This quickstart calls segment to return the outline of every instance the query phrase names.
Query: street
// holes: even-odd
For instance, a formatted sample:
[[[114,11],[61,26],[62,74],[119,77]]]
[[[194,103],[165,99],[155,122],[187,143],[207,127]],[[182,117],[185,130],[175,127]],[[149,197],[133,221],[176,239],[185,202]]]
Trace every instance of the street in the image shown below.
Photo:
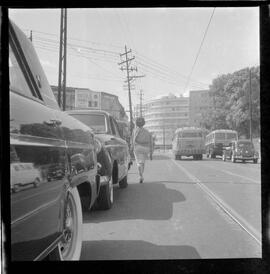
[[[153,161],[146,161],[145,178],[144,183],[140,185],[136,162],[130,169],[128,178],[129,184],[126,189],[120,189],[118,185],[114,186],[114,205],[109,211],[99,211],[83,212],[83,242],[81,260],[136,260],[159,259],[188,259],[233,258],[261,258],[261,195],[260,164],[224,162],[220,158],[214,159],[209,159],[204,156],[203,161],[186,158],[175,160],[171,152],[155,152]]]

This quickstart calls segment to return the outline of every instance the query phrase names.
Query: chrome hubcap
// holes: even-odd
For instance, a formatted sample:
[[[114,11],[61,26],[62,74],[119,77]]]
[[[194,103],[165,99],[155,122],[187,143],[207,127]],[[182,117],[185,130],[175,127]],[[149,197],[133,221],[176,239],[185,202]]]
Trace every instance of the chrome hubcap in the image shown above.
[[[61,243],[60,248],[62,255],[64,258],[68,258],[68,256],[71,251],[73,238],[74,238],[74,223],[72,210],[70,206],[70,201],[67,205],[65,215],[65,221],[64,238],[62,242]]]

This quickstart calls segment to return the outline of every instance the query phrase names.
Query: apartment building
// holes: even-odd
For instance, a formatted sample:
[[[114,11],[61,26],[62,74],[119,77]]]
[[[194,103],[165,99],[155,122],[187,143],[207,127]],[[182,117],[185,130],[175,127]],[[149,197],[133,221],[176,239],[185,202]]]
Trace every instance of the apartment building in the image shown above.
[[[177,128],[189,125],[189,98],[181,96],[179,97],[173,94],[167,94],[169,95],[160,96],[150,101],[148,101],[143,104],[144,110],[144,117],[146,122],[145,127],[152,133],[155,138],[155,143],[156,147],[161,147],[171,148],[173,134]]]

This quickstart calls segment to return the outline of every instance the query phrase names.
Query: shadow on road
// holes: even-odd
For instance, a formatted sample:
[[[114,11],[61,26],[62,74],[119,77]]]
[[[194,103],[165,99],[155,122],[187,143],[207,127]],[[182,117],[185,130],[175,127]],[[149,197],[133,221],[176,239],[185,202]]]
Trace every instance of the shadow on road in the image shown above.
[[[136,240],[102,240],[104,241],[99,241],[83,242],[81,256],[80,260],[133,260],[170,259],[200,259],[200,255],[195,248],[187,245],[177,246],[170,246],[156,245],[148,242]]]
[[[156,220],[166,220],[172,218],[173,208],[173,203],[185,201],[185,196],[179,191],[167,188],[164,184],[158,183],[153,184],[151,183],[145,183],[143,184],[131,184],[125,189],[114,188],[114,203],[112,208],[107,211],[100,211],[84,212],[84,223],[91,222],[99,223],[100,222],[108,222],[116,220],[143,219]]]

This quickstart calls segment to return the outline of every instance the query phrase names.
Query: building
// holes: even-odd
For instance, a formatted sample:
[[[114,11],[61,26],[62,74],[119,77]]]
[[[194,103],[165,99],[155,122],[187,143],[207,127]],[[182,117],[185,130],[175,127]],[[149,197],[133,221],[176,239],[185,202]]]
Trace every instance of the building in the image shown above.
[[[66,110],[77,109],[99,109],[104,110],[110,113],[115,119],[127,121],[128,118],[125,112],[124,108],[119,101],[118,96],[109,93],[103,92],[94,91],[87,88],[82,88],[66,87]],[[56,99],[58,98],[58,86],[51,86]]]
[[[210,96],[209,90],[191,90],[189,94],[189,125],[191,126],[200,127],[205,115],[206,115],[211,111],[213,106],[212,99]]]
[[[170,95],[160,96],[153,100],[149,101],[144,104],[144,117],[146,122],[145,127],[152,133],[155,138],[155,143],[156,147],[162,147],[171,148],[172,144],[172,138],[174,133],[177,128],[189,125],[189,97],[178,97],[172,94],[168,94]]]

